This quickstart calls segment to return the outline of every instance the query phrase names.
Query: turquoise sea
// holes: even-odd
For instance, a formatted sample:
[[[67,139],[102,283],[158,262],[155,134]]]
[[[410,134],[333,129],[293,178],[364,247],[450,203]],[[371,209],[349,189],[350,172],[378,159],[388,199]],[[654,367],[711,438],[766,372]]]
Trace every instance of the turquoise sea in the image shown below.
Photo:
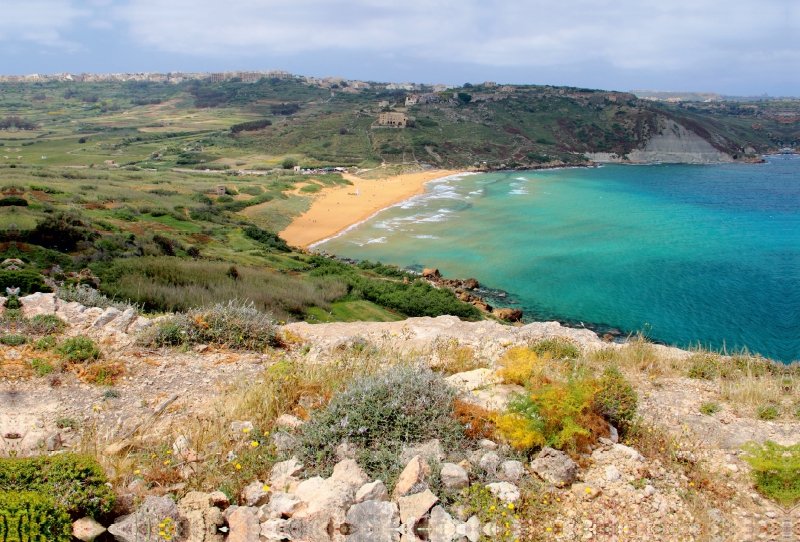
[[[429,183],[425,194],[385,210],[316,248],[341,256],[392,263],[411,268],[438,267],[446,278],[476,277],[483,286],[504,291],[524,309],[526,321],[556,319],[597,324],[627,332],[646,331],[652,339],[681,346],[700,345],[731,351],[742,348],[784,361],[800,360],[800,156],[771,156],[766,164],[740,165],[666,165],[634,166],[610,165],[600,168],[460,175]]]

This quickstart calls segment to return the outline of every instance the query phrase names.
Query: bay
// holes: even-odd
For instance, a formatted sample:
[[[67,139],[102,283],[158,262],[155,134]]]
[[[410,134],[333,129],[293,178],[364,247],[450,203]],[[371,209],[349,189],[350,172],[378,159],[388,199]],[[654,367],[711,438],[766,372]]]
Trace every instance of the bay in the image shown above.
[[[476,277],[486,286],[506,291],[529,320],[561,319],[601,324],[628,332],[642,331],[653,339],[683,347],[698,345],[733,352],[743,348],[782,361],[800,360],[800,157],[780,155],[768,158],[766,164],[610,166],[599,168],[458,175],[428,183],[426,193],[387,209],[317,248],[342,256],[396,264],[409,268],[436,267],[448,278]]]

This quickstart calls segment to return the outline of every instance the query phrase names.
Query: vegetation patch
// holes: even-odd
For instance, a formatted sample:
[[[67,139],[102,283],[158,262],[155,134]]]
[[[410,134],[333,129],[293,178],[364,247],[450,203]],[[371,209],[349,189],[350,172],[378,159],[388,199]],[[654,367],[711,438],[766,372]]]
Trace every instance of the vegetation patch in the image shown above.
[[[53,497],[42,493],[30,491],[9,491],[4,486],[4,491],[0,491],[0,542],[69,542],[73,541],[72,532],[72,520],[63,507],[58,505]]]
[[[751,473],[758,491],[767,497],[775,500],[788,507],[800,500],[800,445],[788,446],[782,446],[767,440],[763,445],[753,442],[748,443],[744,448],[746,453],[743,457],[752,467]]]
[[[86,336],[76,336],[67,339],[56,347],[56,352],[65,359],[71,362],[84,362],[99,359],[101,355],[100,349],[92,339]]]

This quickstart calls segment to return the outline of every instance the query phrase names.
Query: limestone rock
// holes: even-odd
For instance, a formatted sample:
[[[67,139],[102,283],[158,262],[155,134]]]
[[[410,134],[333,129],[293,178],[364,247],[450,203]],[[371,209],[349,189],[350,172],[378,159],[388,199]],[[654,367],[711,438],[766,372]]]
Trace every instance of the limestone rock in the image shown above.
[[[117,318],[123,313],[120,310],[113,307],[108,307],[101,315],[97,317],[91,325],[92,328],[98,329],[103,327]]]
[[[516,502],[521,498],[521,494],[518,488],[513,484],[506,482],[497,482],[485,485],[488,490],[500,500],[507,503],[512,503]]]
[[[503,320],[511,322],[516,322],[521,320],[523,315],[523,310],[516,308],[495,308],[492,312],[493,315]]]
[[[501,459],[497,453],[493,451],[491,451],[482,455],[478,463],[481,468],[485,471],[491,475],[495,475],[498,467],[501,462]]]
[[[260,538],[261,528],[258,519],[258,509],[251,507],[231,506],[225,511],[223,515],[228,524],[229,530],[226,542],[259,542]]]
[[[335,465],[331,476],[330,481],[342,483],[349,487],[354,494],[358,488],[368,482],[369,478],[366,473],[362,470],[354,460],[349,459],[345,459]]]
[[[431,469],[427,462],[420,456],[414,456],[409,462],[401,474],[395,487],[394,496],[401,497],[410,493],[417,486],[425,484],[425,478],[431,473]]]
[[[275,423],[277,427],[282,427],[290,431],[294,431],[304,424],[305,422],[299,418],[290,414],[284,414],[277,418]]]
[[[60,435],[57,431],[45,438],[44,443],[46,451],[56,451],[61,449],[63,443]]]
[[[479,388],[493,384],[498,383],[499,379],[492,370],[484,368],[453,374],[445,379],[447,382],[462,391],[473,391]]]
[[[467,522],[456,526],[456,534],[466,537],[471,542],[476,542],[480,539],[481,533],[481,528],[479,519],[475,516],[471,516]]]
[[[38,293],[18,298],[22,304],[23,317],[27,318],[31,318],[38,315],[48,315],[55,314],[57,308],[55,295],[51,293],[47,293],[37,292]]]
[[[178,511],[184,519],[187,531],[187,542],[222,542],[223,536],[217,529],[224,524],[221,510],[215,506],[211,494],[192,491],[178,502]]]
[[[272,488],[276,490],[284,490],[288,484],[296,480],[295,476],[303,471],[303,466],[296,457],[292,457],[291,459],[281,462],[275,464],[272,469],[270,474],[269,483]]]
[[[571,489],[574,495],[580,499],[587,500],[593,500],[601,494],[601,490],[595,486],[585,483],[577,483],[572,485]]]
[[[120,542],[154,542],[164,540],[157,533],[162,530],[171,533],[173,541],[182,542],[186,540],[186,535],[182,530],[179,511],[175,502],[168,496],[161,497],[147,496],[143,502],[134,513],[118,518],[115,523],[108,528],[108,532],[113,535]],[[158,525],[167,522],[167,527],[162,528]]]
[[[351,531],[347,537],[347,542],[396,542],[399,538],[400,517],[398,507],[395,503],[375,500],[370,500],[354,505],[347,511],[346,522],[350,527]]]
[[[222,509],[226,509],[230,504],[228,497],[224,493],[220,491],[216,491],[209,494],[209,498],[212,505],[218,508]]]
[[[425,268],[422,272],[422,276],[427,279],[437,279],[437,280],[441,278],[441,274],[438,269],[432,268]]]
[[[479,447],[485,450],[493,451],[498,449],[498,444],[492,440],[486,439],[481,439],[478,443]]]
[[[298,496],[282,492],[275,492],[270,498],[268,506],[268,510],[272,517],[289,518],[302,506],[303,502]]]
[[[248,507],[257,507],[266,503],[269,499],[268,489],[265,488],[265,483],[258,481],[254,481],[247,485],[242,491],[241,497]]]
[[[72,525],[72,533],[74,537],[83,542],[91,542],[101,535],[106,532],[106,528],[90,517],[85,517],[75,521]]]
[[[428,535],[430,542],[451,542],[456,535],[456,529],[457,523],[443,507],[437,505],[432,510],[430,515]]]
[[[461,466],[453,463],[444,463],[440,473],[440,478],[444,486],[450,489],[458,490],[467,487],[469,484],[469,476],[467,470]]]
[[[371,500],[378,501],[388,501],[390,500],[387,488],[381,480],[377,480],[373,482],[365,484],[356,492],[355,499],[355,503],[360,503]]]
[[[527,472],[523,464],[519,461],[512,460],[508,460],[500,463],[498,477],[501,480],[513,483],[517,483]]]
[[[544,447],[537,456],[531,465],[532,470],[541,478],[557,487],[562,487],[570,485],[575,481],[578,471],[578,464],[576,463],[564,453],[549,447]]]
[[[474,290],[478,288],[479,288],[479,283],[477,279],[473,278],[467,278],[462,281],[462,287],[469,290]]]
[[[252,431],[254,427],[251,421],[232,421],[230,424],[230,429],[232,433],[239,434],[246,434]]]
[[[614,482],[620,479],[621,475],[620,471],[618,470],[616,466],[612,465],[608,465],[605,469],[605,479],[610,482]]]
[[[424,492],[402,497],[398,501],[401,522],[411,528],[438,502],[438,498],[427,488]]]
[[[400,456],[400,462],[407,464],[414,456],[421,456],[425,461],[432,462],[441,461],[445,459],[445,455],[442,449],[440,441],[437,439],[432,439],[424,443],[410,447],[404,447],[404,448]]]

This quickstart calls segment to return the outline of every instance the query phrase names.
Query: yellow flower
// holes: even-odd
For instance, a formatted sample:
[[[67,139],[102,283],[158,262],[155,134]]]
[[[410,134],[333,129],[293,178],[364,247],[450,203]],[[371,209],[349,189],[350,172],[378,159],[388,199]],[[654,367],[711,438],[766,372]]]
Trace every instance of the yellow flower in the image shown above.
[[[134,475],[136,475],[140,474],[141,471],[138,469],[133,471]]]
[[[167,450],[166,453],[168,455],[172,454],[172,450]]]
[[[585,491],[588,494],[592,492],[592,489],[587,487]]]
[[[97,405],[94,405],[93,408],[96,412],[97,411],[101,408]]]
[[[546,530],[547,532],[551,532],[552,530],[552,528],[551,527],[547,527]]]
[[[163,463],[165,466],[170,464],[170,460],[165,460]]]
[[[235,469],[240,470],[242,468],[241,464],[237,463],[235,465]]]
[[[259,446],[259,443],[257,441],[253,441],[250,443],[251,447],[255,448]]]
[[[514,509],[514,505],[513,503],[509,503],[506,507],[512,510]]]
[[[246,434],[250,432],[250,429],[248,428],[244,428],[243,427],[242,432]]]
[[[158,456],[155,454],[151,454],[151,458],[155,458]]]
[[[493,511],[497,508],[493,505],[494,506],[490,506],[490,510]]]
[[[270,486],[268,485],[264,485],[262,489],[266,492],[270,491]]]
[[[502,517],[506,517],[506,512],[502,512],[501,515]]]

